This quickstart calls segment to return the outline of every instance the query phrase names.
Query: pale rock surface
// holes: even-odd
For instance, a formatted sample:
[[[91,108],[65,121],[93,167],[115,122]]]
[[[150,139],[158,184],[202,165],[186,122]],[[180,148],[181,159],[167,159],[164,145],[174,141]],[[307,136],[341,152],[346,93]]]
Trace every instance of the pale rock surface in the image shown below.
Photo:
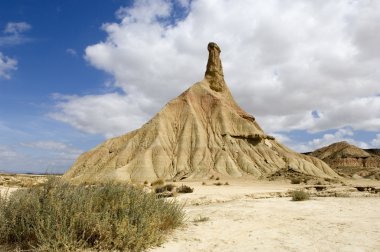
[[[193,85],[179,96],[171,101],[157,114],[149,121],[139,129],[118,137],[110,139],[91,150],[81,155],[75,163],[65,174],[63,178],[78,182],[97,182],[107,180],[136,181],[153,180],[159,178],[171,179],[196,178],[203,178],[212,175],[232,177],[250,176],[262,178],[281,169],[289,169],[314,176],[330,178],[339,176],[325,163],[314,157],[299,154],[278,143],[273,137],[265,134],[256,121],[254,117],[242,110],[235,102],[224,80],[222,65],[219,55],[222,50],[214,43],[208,44],[209,56],[204,80]]]

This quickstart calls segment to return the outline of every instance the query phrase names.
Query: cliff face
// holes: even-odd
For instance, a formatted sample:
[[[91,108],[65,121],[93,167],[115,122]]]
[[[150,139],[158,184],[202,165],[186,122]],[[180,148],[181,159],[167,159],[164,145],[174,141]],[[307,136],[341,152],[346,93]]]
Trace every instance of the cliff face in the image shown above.
[[[238,106],[234,100],[228,87],[225,83],[221,61],[219,57],[221,50],[215,43],[208,44],[209,57],[204,80],[193,85],[179,96],[171,101],[157,114],[148,122],[139,129],[119,137],[110,139],[91,150],[81,155],[75,163],[65,174],[63,178],[79,181],[101,181],[106,179],[123,180],[135,180],[139,181],[160,178],[200,178],[213,175],[238,177],[245,176],[264,177],[281,169],[288,169],[319,177],[337,177],[336,173],[324,162],[316,158],[296,153],[277,142],[274,138],[265,134],[258,124],[253,116],[247,113]]]
[[[375,178],[380,178],[380,156],[366,151],[357,147],[346,142],[338,142],[325,147],[318,149],[308,155],[310,155],[321,159],[327,163],[335,170],[340,173],[344,174],[348,176],[352,176],[356,174],[364,177]]]

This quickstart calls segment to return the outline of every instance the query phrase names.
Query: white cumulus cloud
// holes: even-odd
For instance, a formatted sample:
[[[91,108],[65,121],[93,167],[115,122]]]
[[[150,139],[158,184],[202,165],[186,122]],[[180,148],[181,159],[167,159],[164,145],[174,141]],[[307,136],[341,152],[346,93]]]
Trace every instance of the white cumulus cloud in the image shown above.
[[[10,22],[6,24],[4,31],[4,33],[16,34],[21,33],[27,31],[31,29],[31,25],[25,22]]]
[[[12,46],[25,43],[31,41],[31,38],[27,37],[24,32],[26,32],[32,28],[33,27],[29,24],[25,22],[8,22],[5,26],[2,37],[1,35],[0,38],[0,46]]]
[[[202,79],[207,59],[207,42],[214,41],[220,45],[226,80],[238,103],[246,110],[256,116],[262,127],[268,132],[299,130],[306,130],[311,132],[349,127],[353,129],[380,131],[380,72],[378,67],[380,62],[378,26],[380,19],[380,2],[367,0],[359,1],[342,0],[332,1],[295,1],[279,0],[257,1],[199,0],[174,2],[139,0],[131,7],[122,7],[117,12],[118,22],[104,24],[102,28],[106,33],[106,39],[86,48],[85,57],[91,65],[110,74],[115,79],[114,86],[121,89],[121,94],[90,95],[67,97],[58,101],[57,110],[52,116],[85,132],[98,133],[108,136],[119,134],[138,127],[152,116],[169,100],[175,97],[195,82]],[[180,2],[187,14],[182,20],[175,20],[177,8],[172,7]],[[307,144],[315,147],[320,145],[316,142]],[[335,136],[336,140],[344,137]]]
[[[126,96],[115,93],[109,93],[111,94],[99,95],[75,96],[57,96],[56,99],[58,100],[57,111],[50,114],[50,117],[69,124],[85,132],[96,134],[104,134],[107,138],[125,133],[130,130],[137,128],[144,123],[149,116],[149,112],[151,109],[151,101],[142,95]]]
[[[284,144],[289,146],[295,150],[299,152],[308,152],[316,150],[316,149],[324,147],[337,142],[345,141],[356,146],[360,148],[364,148],[365,149],[374,147],[376,139],[374,139],[371,143],[367,143],[363,141],[358,140],[354,138],[355,132],[350,128],[341,128],[330,133],[326,133],[321,136],[308,141],[303,142],[290,138],[285,135],[285,139],[281,134],[274,134],[275,137],[279,136],[278,140]]]
[[[10,79],[10,72],[13,71],[17,69],[17,60],[10,58],[4,55],[0,52],[0,78]]]

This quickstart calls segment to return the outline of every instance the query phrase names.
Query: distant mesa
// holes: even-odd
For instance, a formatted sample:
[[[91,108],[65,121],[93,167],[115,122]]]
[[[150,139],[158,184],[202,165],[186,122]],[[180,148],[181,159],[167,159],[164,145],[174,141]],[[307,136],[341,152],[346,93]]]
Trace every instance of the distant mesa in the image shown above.
[[[168,103],[149,121],[139,129],[118,137],[110,139],[91,150],[81,155],[72,167],[65,173],[64,178],[74,181],[81,181],[94,182],[107,180],[136,181],[152,180],[157,178],[174,179],[191,179],[204,178],[213,175],[231,177],[251,176],[257,178],[265,178],[269,175],[280,170],[290,170],[308,175],[327,178],[338,177],[336,173],[324,162],[317,158],[296,153],[278,142],[271,136],[265,134],[256,121],[254,117],[246,112],[235,102],[225,81],[220,56],[221,51],[217,43],[208,43],[209,55],[204,79],[194,84],[179,96]]]
[[[374,149],[364,150],[360,148],[350,144],[345,141],[341,141],[322,148],[318,149],[308,155],[310,155],[321,159],[325,162],[332,168],[341,175],[347,177],[359,177],[375,179],[380,180],[380,149]]]

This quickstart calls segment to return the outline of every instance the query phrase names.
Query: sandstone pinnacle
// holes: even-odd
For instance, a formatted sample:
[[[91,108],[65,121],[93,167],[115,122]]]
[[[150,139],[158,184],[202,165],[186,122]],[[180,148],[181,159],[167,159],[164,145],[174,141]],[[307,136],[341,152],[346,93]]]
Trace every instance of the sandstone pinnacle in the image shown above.
[[[264,178],[281,170],[297,172],[319,177],[337,177],[336,173],[324,162],[314,157],[298,154],[275,140],[275,138],[265,134],[253,116],[243,110],[235,101],[225,82],[220,57],[220,49],[216,43],[209,43],[208,48],[209,54],[206,73],[204,79],[194,84],[180,95],[166,104],[155,116],[140,128],[121,136],[110,139],[81,155],[70,169],[64,174],[64,178],[75,182],[99,182],[108,180],[137,181],[154,180],[158,178],[179,180],[187,178],[207,178],[211,175],[231,177],[247,177]]]
[[[221,51],[219,47],[216,43],[212,42],[211,41],[208,45],[209,56],[208,59],[207,66],[205,74],[205,78],[207,79],[210,84],[210,88],[214,90],[215,91],[220,92],[224,90],[225,86],[224,76],[223,71],[222,64],[220,59],[220,55]]]

